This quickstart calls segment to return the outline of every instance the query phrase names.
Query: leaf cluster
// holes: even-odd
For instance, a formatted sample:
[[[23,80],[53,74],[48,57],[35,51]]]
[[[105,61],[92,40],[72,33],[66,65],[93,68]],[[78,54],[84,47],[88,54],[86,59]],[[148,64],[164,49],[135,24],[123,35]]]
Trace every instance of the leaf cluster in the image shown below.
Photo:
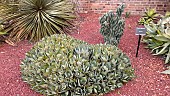
[[[166,57],[165,62],[166,64],[170,62],[170,54],[169,56],[170,52],[170,17],[167,17],[167,14],[166,16],[160,19],[160,21],[155,24],[156,23],[145,24],[145,27],[147,30],[148,31],[147,34],[144,39],[144,42],[147,43],[147,48],[148,48],[152,49],[152,53],[155,53],[152,55],[162,55]]]
[[[35,45],[27,54],[26,52],[26,58],[22,62],[21,66],[22,78],[25,82],[29,83],[33,89],[45,95],[68,96],[85,96],[93,94],[101,95],[115,89],[120,87],[126,82],[130,80],[134,77],[134,71],[131,66],[129,58],[124,54],[116,47],[111,45],[100,44],[96,45],[89,45],[83,41],[77,40],[69,36],[61,34],[62,35],[54,35],[51,37],[47,37],[42,40]]]
[[[157,14],[155,9],[148,9],[144,14],[139,20],[138,23],[139,25],[150,24],[150,22],[157,21],[160,14]]]
[[[3,8],[0,12],[4,14],[1,14],[2,23],[7,22],[8,22],[8,26],[5,27],[5,32],[9,33],[9,35],[8,40],[14,42],[14,43],[24,39],[27,39],[34,42],[41,40],[43,37],[52,35],[54,34],[67,33],[71,32],[71,29],[70,28],[74,27],[73,23],[72,19],[73,20],[76,18],[74,9],[74,5],[71,1],[67,0],[20,0],[18,3],[10,5],[8,4],[4,4]]]

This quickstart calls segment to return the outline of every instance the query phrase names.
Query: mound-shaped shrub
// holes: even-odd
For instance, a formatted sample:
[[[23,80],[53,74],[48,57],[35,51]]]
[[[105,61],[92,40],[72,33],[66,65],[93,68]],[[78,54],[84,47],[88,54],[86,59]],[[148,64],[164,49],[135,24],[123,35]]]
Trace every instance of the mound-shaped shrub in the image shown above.
[[[126,82],[134,77],[134,72],[131,65],[129,58],[124,54],[116,47],[111,45],[105,45],[101,44],[95,45],[89,45],[84,42],[65,35],[54,35],[51,37],[47,37],[38,43],[26,54],[26,58],[22,62],[21,66],[22,78],[25,82],[29,83],[33,89],[45,95],[68,96],[87,96],[93,94],[101,95],[122,86],[124,82]]]

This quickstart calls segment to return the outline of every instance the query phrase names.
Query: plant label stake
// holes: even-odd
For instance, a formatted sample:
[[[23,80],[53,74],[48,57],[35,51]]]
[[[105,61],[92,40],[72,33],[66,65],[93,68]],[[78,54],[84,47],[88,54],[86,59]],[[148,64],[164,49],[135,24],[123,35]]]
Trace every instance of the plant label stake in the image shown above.
[[[139,35],[138,42],[137,50],[136,53],[136,57],[138,57],[138,53],[140,45],[141,37],[142,35],[146,35],[146,28],[142,27],[137,27],[136,30],[136,35]]]

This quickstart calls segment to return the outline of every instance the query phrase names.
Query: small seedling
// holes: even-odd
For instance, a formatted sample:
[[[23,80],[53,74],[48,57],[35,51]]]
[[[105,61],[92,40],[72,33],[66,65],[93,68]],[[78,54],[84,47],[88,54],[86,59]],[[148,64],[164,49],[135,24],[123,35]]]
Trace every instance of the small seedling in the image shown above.
[[[131,13],[132,12],[126,12],[125,14],[125,18],[129,18]]]

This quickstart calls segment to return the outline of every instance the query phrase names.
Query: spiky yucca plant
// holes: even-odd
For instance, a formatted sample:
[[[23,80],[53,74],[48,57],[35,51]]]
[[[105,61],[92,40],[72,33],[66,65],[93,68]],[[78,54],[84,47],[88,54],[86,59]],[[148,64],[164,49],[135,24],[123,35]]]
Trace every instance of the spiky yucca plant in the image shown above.
[[[20,0],[19,4],[16,6],[18,6],[18,10],[15,10],[15,12],[9,12],[4,16],[3,14],[3,22],[10,21],[9,26],[5,28],[5,31],[10,33],[9,38],[10,41],[17,42],[24,39],[28,39],[31,41],[38,41],[42,38],[48,35],[48,36],[53,34],[60,33],[66,33],[70,30],[68,29],[74,25],[71,22],[69,22],[77,17],[74,14],[74,5],[71,1],[67,0]],[[9,14],[12,13],[14,14]]]

